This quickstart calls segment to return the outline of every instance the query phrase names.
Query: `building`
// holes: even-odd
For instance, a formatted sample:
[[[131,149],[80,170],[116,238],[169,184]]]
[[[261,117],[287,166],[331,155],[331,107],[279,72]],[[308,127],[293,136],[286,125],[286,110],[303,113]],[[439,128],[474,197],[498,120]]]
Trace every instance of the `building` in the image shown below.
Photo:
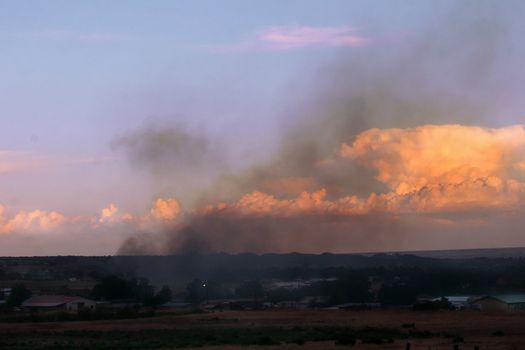
[[[478,309],[482,311],[501,311],[510,312],[521,311],[525,310],[525,294],[506,294],[504,295],[485,296],[470,302],[474,309]]]
[[[445,299],[451,304],[454,309],[460,310],[470,308],[470,306],[472,298],[471,296],[444,296],[444,297],[432,299],[433,302],[437,302],[442,300]]]
[[[23,309],[33,311],[62,311],[75,313],[81,310],[96,310],[96,302],[85,298],[72,296],[67,296],[53,295],[51,296],[38,296],[32,297],[23,302],[21,306]]]

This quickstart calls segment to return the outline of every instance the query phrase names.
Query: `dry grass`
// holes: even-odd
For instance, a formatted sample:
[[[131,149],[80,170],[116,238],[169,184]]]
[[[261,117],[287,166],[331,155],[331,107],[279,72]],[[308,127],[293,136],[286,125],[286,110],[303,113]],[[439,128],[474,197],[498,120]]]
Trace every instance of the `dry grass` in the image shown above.
[[[411,342],[411,349],[439,350],[453,349],[453,335],[459,335],[464,338],[464,343],[460,343],[459,349],[474,349],[474,345],[481,349],[525,349],[525,313],[486,313],[471,311],[416,312],[405,310],[381,310],[359,311],[319,310],[269,310],[267,311],[228,311],[203,314],[160,314],[156,317],[143,319],[100,321],[26,324],[0,324],[0,333],[9,332],[15,337],[34,332],[89,331],[112,332],[110,331],[138,332],[146,330],[188,330],[261,328],[278,327],[289,329],[296,327],[346,327],[354,329],[361,329],[366,327],[403,329],[402,324],[414,324],[417,331],[428,331],[435,335],[431,338],[402,340],[397,340],[389,344],[374,345],[358,343],[352,348],[357,349],[404,349],[407,342]],[[288,349],[343,349],[332,341],[326,342],[308,342],[304,345],[284,344],[278,347]],[[217,345],[213,349],[240,349],[237,345],[227,346]],[[261,349],[275,349],[277,346],[252,346]],[[502,331],[505,335],[497,337],[491,335],[496,331]]]

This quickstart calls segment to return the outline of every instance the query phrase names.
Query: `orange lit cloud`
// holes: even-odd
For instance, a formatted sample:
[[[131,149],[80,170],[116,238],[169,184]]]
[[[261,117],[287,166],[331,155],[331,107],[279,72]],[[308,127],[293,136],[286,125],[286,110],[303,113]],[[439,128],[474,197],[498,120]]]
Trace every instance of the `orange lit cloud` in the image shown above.
[[[10,219],[6,220],[3,216],[4,209],[1,206],[0,215],[0,233],[23,232],[41,232],[56,229],[66,222],[66,217],[60,213],[53,211],[49,212],[40,210],[26,211],[20,211]]]
[[[334,166],[343,160],[357,162],[376,171],[376,179],[391,189],[383,193],[371,193],[367,196],[359,197],[352,194],[329,200],[325,189],[312,190],[316,183],[308,178],[285,178],[263,183],[262,187],[277,195],[261,192],[248,193],[235,202],[209,207],[200,213],[223,211],[242,215],[271,216],[328,215],[360,215],[375,212],[386,212],[391,214],[486,209],[511,210],[516,208],[525,196],[525,129],[521,126],[514,126],[498,129],[456,125],[429,125],[408,129],[370,129],[358,135],[352,144],[343,144],[338,153],[343,159],[329,161]],[[289,198],[290,194],[295,194],[295,198]]]
[[[112,202],[109,207],[105,208],[102,209],[100,217],[99,222],[106,222],[111,221],[116,217],[114,216],[118,213],[118,209]]]
[[[393,230],[392,225],[402,225],[402,218],[411,218],[419,227],[434,226],[442,230],[466,230],[473,225],[481,229],[492,224],[483,217],[483,212],[500,213],[499,220],[506,220],[508,214],[521,213],[520,204],[525,198],[525,128],[518,126],[496,129],[455,125],[429,125],[407,129],[370,129],[356,136],[351,144],[342,144],[337,153],[329,161],[330,168],[351,169],[343,166],[348,162],[373,170],[376,177],[369,180],[385,185],[386,190],[358,196],[352,193],[337,196],[327,188],[320,188],[308,175],[265,180],[257,184],[262,191],[249,192],[228,203],[221,202],[183,212],[177,198],[156,198],[147,212],[132,214],[122,211],[113,202],[94,216],[67,217],[55,211],[21,210],[7,217],[5,208],[0,205],[0,233],[63,232],[92,233],[110,241],[112,236],[123,237],[148,232],[175,232],[174,243],[180,238],[191,243],[194,225],[200,230],[197,239],[207,241],[209,232],[221,231],[219,235],[224,242],[229,232],[237,232],[239,243],[235,250],[255,249],[250,241],[268,244],[267,250],[273,249],[269,238],[265,240],[264,231],[276,240],[284,233],[309,231],[310,239],[323,230],[338,232],[342,243],[345,234],[366,237],[371,226],[380,238]],[[215,242],[211,247],[228,250],[227,246],[214,246]],[[405,232],[398,226],[395,232]],[[353,244],[360,244],[355,237]],[[222,225],[222,231],[215,225]]]
[[[359,199],[355,196],[349,196],[331,201],[326,198],[327,194],[325,189],[312,192],[302,192],[296,198],[290,199],[279,199],[272,195],[262,192],[252,192],[245,195],[237,201],[230,204],[220,203],[215,207],[210,207],[199,213],[204,214],[215,212],[225,212],[231,214],[236,214],[252,216],[268,216],[289,217],[303,215],[343,215],[362,214],[368,211],[367,202]]]
[[[388,186],[393,191],[387,197],[401,205],[411,204],[406,209],[429,211],[450,208],[487,207],[504,209],[518,204],[525,190],[523,161],[525,157],[525,129],[521,126],[514,126],[496,129],[456,125],[429,125],[408,129],[371,129],[358,135],[351,145],[343,144],[340,149],[340,156],[358,162],[377,171],[376,179]]]
[[[69,231],[82,232],[89,230],[96,231],[104,228],[104,227],[116,229],[120,225],[126,225],[126,229],[135,229],[136,231],[154,229],[158,223],[168,224],[177,220],[181,212],[180,206],[177,200],[173,198],[158,198],[153,202],[151,210],[145,214],[132,214],[127,212],[123,212],[113,203],[102,209],[98,215],[90,216],[66,216],[56,211],[47,211],[38,209],[29,211],[23,210],[17,212],[8,217],[6,216],[6,206],[0,205],[0,234],[16,233],[69,232]]]
[[[171,221],[177,218],[181,211],[179,203],[175,198],[169,198],[167,199],[160,198],[156,199],[150,212],[150,213],[155,219],[165,221]]]

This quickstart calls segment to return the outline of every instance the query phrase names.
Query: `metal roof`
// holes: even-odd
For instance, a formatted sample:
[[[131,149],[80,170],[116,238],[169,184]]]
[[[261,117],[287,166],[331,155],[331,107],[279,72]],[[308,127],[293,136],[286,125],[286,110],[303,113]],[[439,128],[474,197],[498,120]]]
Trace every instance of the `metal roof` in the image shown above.
[[[525,294],[504,294],[502,295],[494,295],[493,297],[507,304],[518,304],[525,303]]]
[[[81,297],[69,296],[64,296],[54,295],[52,296],[38,296],[32,297],[23,302],[21,306],[24,307],[56,307],[72,302],[92,302],[92,301]]]
[[[466,303],[470,301],[472,297],[470,296],[443,296],[445,297],[440,297],[432,299],[432,301],[439,301],[443,298],[447,299],[450,303]]]

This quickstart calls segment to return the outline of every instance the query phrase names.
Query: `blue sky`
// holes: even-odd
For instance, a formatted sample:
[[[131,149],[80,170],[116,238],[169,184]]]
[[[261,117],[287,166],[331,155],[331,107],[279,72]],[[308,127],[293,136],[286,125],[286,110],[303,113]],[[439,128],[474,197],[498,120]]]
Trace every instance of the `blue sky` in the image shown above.
[[[386,28],[394,36],[410,30],[421,20],[417,13],[422,6],[413,1],[399,12],[404,2],[310,2],[306,1],[270,2],[128,1],[124,2],[89,1],[0,1],[1,79],[0,84],[2,116],[11,126],[1,134],[2,148],[32,149],[31,136],[36,135],[39,140],[38,148],[59,151],[74,142],[80,151],[90,152],[114,131],[105,134],[103,126],[113,122],[133,125],[148,117],[146,109],[143,115],[128,116],[114,115],[127,98],[157,93],[163,89],[181,89],[187,95],[201,95],[200,90],[221,90],[226,86],[242,100],[274,101],[286,84],[297,75],[312,69],[330,57],[337,49],[314,49],[285,52],[265,52],[234,54],[217,54],[207,47],[233,44],[250,39],[262,28],[278,25],[338,26],[351,25],[359,29],[360,34],[368,36]],[[186,116],[186,118],[203,118],[213,123],[213,116]],[[177,100],[175,92],[166,98]],[[276,113],[266,113],[266,118],[272,118]]]
[[[257,32],[267,27],[290,25],[320,27],[354,26],[360,35],[367,36],[385,26],[384,19],[396,5],[387,2],[379,5],[367,2],[309,2],[301,1],[277,2],[115,1],[0,1],[0,113],[4,127],[0,129],[0,149],[36,153],[38,157],[69,158],[114,156],[109,147],[113,138],[148,121],[166,120],[189,124],[223,135],[234,129],[240,129],[236,134],[256,128],[275,135],[283,107],[283,95],[292,80],[316,69],[340,50],[353,50],[347,47],[319,48],[315,47],[297,50],[242,52],[216,52],[216,47],[231,46],[254,38]],[[259,154],[268,151],[260,147],[270,142],[259,134],[246,136],[244,148]],[[410,14],[418,5],[413,4],[398,16],[417,22],[419,17]],[[388,25],[399,27],[401,18],[390,18]],[[400,32],[411,27],[406,23],[396,29]],[[42,205],[44,200],[29,202],[25,205]],[[98,176],[107,177],[106,171]]]

